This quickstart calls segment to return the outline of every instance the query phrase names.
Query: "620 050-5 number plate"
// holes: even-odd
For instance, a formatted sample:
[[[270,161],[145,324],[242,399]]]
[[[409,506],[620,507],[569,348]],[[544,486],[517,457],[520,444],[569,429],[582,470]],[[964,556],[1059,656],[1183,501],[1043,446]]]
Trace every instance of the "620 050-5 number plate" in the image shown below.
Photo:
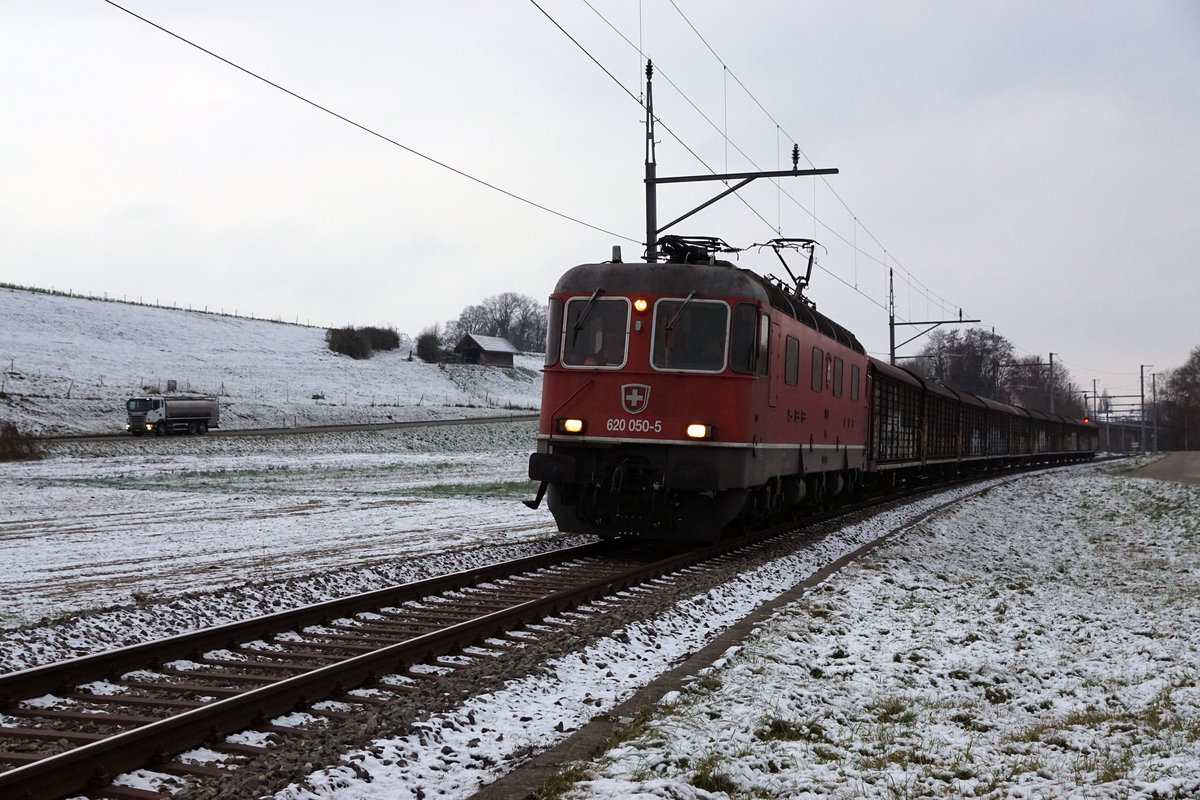
[[[662,420],[633,419],[619,418],[611,418],[607,420],[607,430],[610,432],[626,432],[659,433],[662,431]]]

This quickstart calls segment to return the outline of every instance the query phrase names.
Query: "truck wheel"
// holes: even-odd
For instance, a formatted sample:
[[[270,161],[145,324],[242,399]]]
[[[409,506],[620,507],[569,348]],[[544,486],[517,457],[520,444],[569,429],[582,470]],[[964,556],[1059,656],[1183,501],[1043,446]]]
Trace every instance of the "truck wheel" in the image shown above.
[[[165,424],[159,423],[155,428],[155,434],[160,437],[165,435],[166,431]]]
[[[204,435],[208,432],[208,427],[207,423],[199,422],[197,427],[197,431],[199,435]]]
[[[188,435],[197,435],[197,425],[194,421],[188,424],[187,431]]]

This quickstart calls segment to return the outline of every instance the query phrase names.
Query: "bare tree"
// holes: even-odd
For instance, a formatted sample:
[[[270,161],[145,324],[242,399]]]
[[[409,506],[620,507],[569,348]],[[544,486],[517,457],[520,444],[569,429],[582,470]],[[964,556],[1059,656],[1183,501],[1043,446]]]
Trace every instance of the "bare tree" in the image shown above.
[[[481,303],[465,307],[457,319],[447,323],[444,329],[447,344],[452,345],[465,334],[474,334],[505,337],[518,349],[527,352],[536,352],[544,349],[547,321],[547,310],[545,305],[528,296],[506,292],[484,299]]]
[[[926,376],[955,389],[990,398],[1005,399],[1002,378],[1002,367],[1014,360],[1014,348],[1003,336],[977,327],[963,331],[935,331],[920,355],[915,368]]]
[[[1193,349],[1184,365],[1170,372],[1165,383],[1161,405],[1163,413],[1163,423],[1160,437],[1165,449],[1197,449],[1200,445],[1200,345]]]

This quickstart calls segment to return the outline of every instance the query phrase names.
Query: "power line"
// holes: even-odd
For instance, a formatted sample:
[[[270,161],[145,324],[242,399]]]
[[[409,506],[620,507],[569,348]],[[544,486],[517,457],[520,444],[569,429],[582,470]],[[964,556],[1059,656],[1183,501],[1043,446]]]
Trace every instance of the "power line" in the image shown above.
[[[563,219],[626,241],[639,243],[638,239],[619,234],[548,207],[491,183],[414,149],[301,95],[218,54],[120,5],[112,0],[103,0],[108,4],[168,35],[282,92],[364,132],[468,180],[532,207]]]
[[[657,72],[702,119],[729,145],[749,163],[759,170],[764,168],[726,134],[670,76],[661,64],[656,64]],[[824,230],[851,248],[855,255],[862,253],[864,257],[887,269],[889,264],[861,248],[807,208],[781,185],[780,181],[773,180],[780,192]],[[924,285],[902,264],[892,256],[893,263],[901,270],[900,280],[911,288],[916,287],[923,296],[938,303],[943,310],[952,309],[954,305]],[[679,14],[722,66],[770,120],[775,121],[771,115],[720,58],[682,11],[672,2]],[[640,46],[635,44],[610,20],[588,0],[581,1],[621,39],[644,59],[646,55]],[[886,305],[861,289],[856,282],[852,284],[823,266],[819,260],[814,263],[822,271],[878,307],[886,310]],[[563,29],[545,10],[537,7],[565,34],[633,98],[633,93],[600,64],[598,60]],[[741,202],[771,230],[777,230],[750,202],[740,195],[734,195]],[[678,142],[712,174],[716,172],[676,134],[668,129],[674,139]],[[861,227],[885,254],[885,260],[890,254],[868,228],[855,216],[856,227]],[[854,216],[852,210],[833,189],[827,178],[821,177],[823,181],[845,209]],[[801,149],[801,153],[810,165],[816,166]],[[777,129],[782,131],[783,127],[776,122]]]
[[[713,56],[765,115],[772,122],[794,142],[796,141],[771,114],[728,66],[674,0],[669,0],[670,4]],[[911,286],[915,284],[927,298],[934,299],[944,308],[957,306],[929,288],[893,255],[889,254],[897,267],[910,279],[905,281]],[[858,250],[857,246],[838,233],[830,226],[817,218],[815,212],[810,212],[784,189],[783,193],[824,228],[855,250],[884,267],[888,266],[866,251]],[[854,217],[857,223],[880,248],[887,252],[882,243],[862,222],[838,193],[827,178],[821,177],[826,186],[846,211]],[[800,149],[801,154],[810,166],[815,166],[810,158]]]

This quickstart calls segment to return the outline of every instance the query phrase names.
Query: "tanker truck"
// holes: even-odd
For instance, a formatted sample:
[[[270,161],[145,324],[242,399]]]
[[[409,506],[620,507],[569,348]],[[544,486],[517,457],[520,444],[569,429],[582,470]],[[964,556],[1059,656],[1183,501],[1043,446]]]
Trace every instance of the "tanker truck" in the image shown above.
[[[219,411],[217,399],[209,397],[163,397],[159,398],[132,398],[126,401],[127,417],[126,430],[136,437],[150,432],[160,436],[174,433],[203,434],[210,428],[219,427]]]

